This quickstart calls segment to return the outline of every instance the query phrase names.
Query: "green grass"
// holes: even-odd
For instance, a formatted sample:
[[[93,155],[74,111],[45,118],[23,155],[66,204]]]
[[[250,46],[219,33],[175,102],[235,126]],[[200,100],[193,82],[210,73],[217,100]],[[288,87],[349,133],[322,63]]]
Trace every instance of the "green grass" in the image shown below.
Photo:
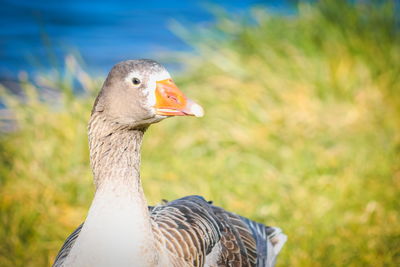
[[[290,237],[278,261],[278,266],[400,266],[400,36],[391,1],[380,5],[357,4],[353,6],[340,1],[322,1],[316,5],[300,4],[298,16],[275,16],[259,9],[251,10],[245,18],[219,13],[216,25],[211,28],[186,28],[174,23],[174,30],[195,47],[196,55],[177,54],[177,61],[186,63],[185,70],[175,80],[181,89],[204,106],[206,113],[204,118],[172,118],[151,127],[146,135],[143,147],[142,170],[143,185],[150,204],[191,194],[200,194],[222,207],[267,224],[280,226]],[[69,68],[54,81],[42,75],[34,82],[21,75],[25,97],[15,97],[3,91],[2,98],[13,113],[18,130],[0,135],[0,266],[43,266],[51,264],[64,239],[85,218],[94,190],[89,166],[86,131],[91,106],[102,79],[88,77],[69,56],[66,61]],[[43,88],[56,88],[56,97],[46,99]],[[80,83],[85,90],[73,95],[72,84]]]

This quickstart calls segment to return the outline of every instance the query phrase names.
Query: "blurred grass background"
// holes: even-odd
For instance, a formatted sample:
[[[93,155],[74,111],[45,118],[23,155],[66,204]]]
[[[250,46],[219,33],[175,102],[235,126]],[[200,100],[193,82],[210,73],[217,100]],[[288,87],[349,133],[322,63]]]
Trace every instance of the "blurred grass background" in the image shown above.
[[[321,1],[315,4],[300,3],[298,15],[278,16],[256,8],[239,17],[218,10],[216,25],[210,28],[173,26],[174,30],[195,48],[195,54],[173,54],[176,61],[185,63],[184,71],[174,79],[181,89],[205,107],[206,115],[203,119],[174,118],[150,127],[143,146],[142,169],[143,185],[150,204],[197,193],[227,209],[267,224],[280,226],[290,237],[278,260],[278,266],[400,266],[400,45],[399,22],[393,1],[380,1],[374,4],[364,0],[350,5],[345,1]],[[49,266],[65,238],[85,217],[94,193],[89,162],[86,128],[92,103],[104,77],[94,78],[84,72],[74,57],[67,55],[65,71],[29,78],[23,73],[19,76],[23,92],[17,96],[2,87],[1,98],[10,113],[2,112],[3,129],[11,120],[16,129],[0,134],[0,266]]]

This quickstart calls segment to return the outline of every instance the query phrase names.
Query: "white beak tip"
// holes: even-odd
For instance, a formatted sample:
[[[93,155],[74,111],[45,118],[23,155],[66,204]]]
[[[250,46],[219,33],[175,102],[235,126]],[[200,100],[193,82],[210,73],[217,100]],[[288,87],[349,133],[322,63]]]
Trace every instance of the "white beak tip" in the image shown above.
[[[204,109],[199,105],[195,103],[193,103],[193,105],[191,107],[191,112],[194,116],[199,117],[203,117],[204,115]]]

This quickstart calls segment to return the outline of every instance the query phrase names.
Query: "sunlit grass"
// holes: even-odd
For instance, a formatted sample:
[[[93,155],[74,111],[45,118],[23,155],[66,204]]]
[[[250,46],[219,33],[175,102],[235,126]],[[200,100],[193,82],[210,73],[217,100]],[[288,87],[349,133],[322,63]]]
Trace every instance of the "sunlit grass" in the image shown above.
[[[267,224],[280,226],[290,238],[278,261],[279,266],[400,266],[400,153],[400,51],[399,36],[391,3],[379,7],[360,4],[353,6],[331,1],[322,1],[318,6],[300,5],[298,15],[289,17],[274,16],[257,9],[251,12],[248,19],[225,16],[219,18],[213,29],[198,29],[194,35],[175,24],[175,30],[196,48],[197,56],[179,55],[179,60],[186,63],[186,71],[175,79],[179,87],[206,108],[205,118],[172,118],[151,127],[146,135],[143,147],[142,170],[143,185],[150,204],[191,194],[199,194],[230,210]],[[41,266],[50,264],[66,236],[84,219],[93,195],[92,179],[89,166],[86,133],[86,126],[94,96],[102,80],[89,77],[68,57],[68,67],[63,79],[54,81],[42,76],[34,82],[21,77],[25,97],[13,97],[3,91],[2,98],[15,116],[17,130],[0,136],[0,266]],[[72,87],[77,84],[84,89],[73,95]]]

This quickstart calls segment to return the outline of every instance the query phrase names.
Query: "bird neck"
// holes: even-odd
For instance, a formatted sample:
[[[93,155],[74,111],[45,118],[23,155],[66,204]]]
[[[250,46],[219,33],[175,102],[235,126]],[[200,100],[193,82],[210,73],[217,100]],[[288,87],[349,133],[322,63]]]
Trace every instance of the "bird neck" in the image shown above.
[[[76,244],[71,252],[71,263],[76,266],[153,266],[157,259],[154,247],[154,239],[147,204],[140,181],[140,147],[145,129],[134,130],[117,124],[110,123],[100,114],[94,113],[89,124],[89,136],[90,156],[96,188],[96,192],[87,217]]]
[[[115,187],[122,186],[137,192],[141,188],[140,179],[140,149],[145,129],[131,129],[127,126],[111,122],[101,113],[94,113],[90,119],[88,130],[91,166],[93,172],[96,191],[112,190]]]

